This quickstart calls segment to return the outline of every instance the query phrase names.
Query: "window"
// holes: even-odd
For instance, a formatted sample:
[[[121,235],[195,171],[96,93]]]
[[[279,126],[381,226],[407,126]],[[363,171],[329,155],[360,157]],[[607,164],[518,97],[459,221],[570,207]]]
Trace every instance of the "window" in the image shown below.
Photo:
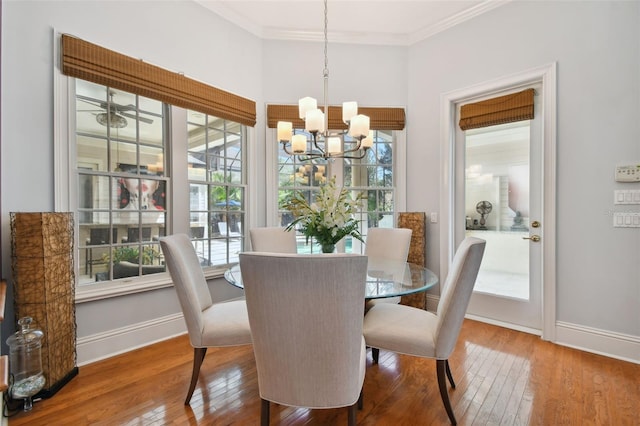
[[[78,79],[76,83],[76,153],[78,188],[78,202],[79,262],[82,268],[79,275],[80,284],[97,281],[104,281],[165,271],[157,238],[164,234],[167,213],[166,194],[168,180],[164,173],[164,158],[167,145],[165,127],[166,119],[165,108],[161,102]]]
[[[278,171],[278,216],[277,221],[280,226],[288,226],[294,219],[291,213],[281,208],[282,203],[293,191],[301,191],[309,201],[314,201],[319,186],[335,175],[338,184],[353,190],[353,199],[359,191],[363,194],[360,216],[362,236],[366,239],[367,229],[371,227],[395,227],[396,212],[404,207],[397,199],[397,190],[394,174],[394,149],[397,145],[393,134],[403,133],[390,130],[375,130],[373,146],[363,159],[335,159],[328,161],[321,159],[309,161],[300,161],[297,156],[289,156],[279,144],[277,165]],[[320,247],[312,241],[307,245],[305,236],[298,236],[298,253],[320,252]],[[344,252],[362,253],[364,249],[361,242],[347,236],[344,240]],[[347,135],[345,144],[353,143]],[[296,129],[294,133],[305,133],[304,130]]]
[[[190,189],[190,223],[191,235],[196,243],[197,252],[203,266],[224,265],[238,261],[238,254],[243,248],[243,230],[245,203],[245,184],[243,160],[245,133],[240,124],[194,111],[188,111],[188,173]]]
[[[337,184],[352,189],[355,193],[359,192],[364,193],[361,215],[361,234],[366,238],[368,227],[396,227],[396,213],[405,209],[405,124],[405,112],[403,108],[383,107],[359,107],[360,112],[370,117],[370,125],[374,132],[374,144],[365,158],[359,160],[347,159],[316,160],[300,162],[297,157],[286,154],[276,139],[276,131],[267,131],[267,146],[273,146],[273,150],[267,150],[267,172],[274,166],[278,169],[271,175],[277,178],[276,184],[268,188],[277,188],[277,192],[267,196],[267,223],[285,226],[293,221],[291,213],[281,208],[281,203],[293,191],[302,191],[309,201],[313,201],[319,185],[327,179],[335,175]],[[304,134],[304,121],[300,119],[298,105],[269,104],[267,108],[267,128],[276,129],[278,120],[293,122],[294,132]],[[330,128],[347,129],[342,121],[341,108],[336,106],[328,106],[328,122]],[[361,242],[350,237],[344,239],[344,251],[360,253],[363,249]],[[321,249],[316,245],[306,246],[306,238],[301,236],[298,240],[298,252],[317,252]],[[346,145],[354,143],[347,135],[344,141]]]
[[[242,227],[245,209],[245,176],[243,156],[246,144],[246,127],[233,121],[190,110],[183,114],[170,114],[180,108],[120,90],[77,79],[75,83],[77,201],[79,284],[85,285],[144,276],[166,272],[158,238],[169,234],[168,230],[180,230],[180,218],[188,215],[190,236],[203,267],[221,267],[238,261],[238,254],[243,248]],[[179,198],[183,190],[174,186],[164,159],[173,156],[187,158],[185,163],[173,162],[172,176],[186,176],[176,181],[189,181],[188,209],[171,211],[169,200]],[[170,127],[186,129],[181,140],[170,140]],[[186,153],[180,153],[178,147],[186,147]],[[175,202],[179,207],[187,203]]]
[[[244,203],[246,182],[242,158],[245,152],[247,126],[254,126],[256,121],[255,102],[145,62],[65,34],[59,34],[59,72],[54,87],[56,126],[55,140],[56,184],[55,202],[57,210],[77,212],[77,274],[80,287],[76,300],[84,301],[157,287],[168,283],[158,239],[162,236],[178,232],[190,233],[197,248],[202,254],[203,267],[221,265],[237,260],[235,238],[246,211]],[[215,217],[224,217],[224,223],[235,223],[235,228],[222,233],[213,231]],[[200,118],[204,119],[204,134],[197,135]],[[208,277],[220,273],[219,269],[207,268]],[[225,241],[224,246],[213,246],[216,239]],[[216,205],[224,199],[226,206]],[[70,120],[68,114],[75,115],[75,120]]]

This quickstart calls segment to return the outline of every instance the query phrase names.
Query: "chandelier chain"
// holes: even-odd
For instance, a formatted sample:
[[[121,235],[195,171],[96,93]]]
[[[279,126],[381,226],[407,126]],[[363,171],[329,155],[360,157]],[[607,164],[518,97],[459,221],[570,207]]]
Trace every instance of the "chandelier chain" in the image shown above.
[[[327,0],[324,0],[324,71],[323,73],[325,78],[328,77],[329,72],[328,71],[328,29],[327,31],[328,25],[328,15]]]
[[[316,99],[309,97],[302,98],[299,102],[299,113],[301,119],[305,120],[305,130],[310,133],[311,141],[304,135],[299,133],[293,134],[293,123],[289,121],[278,121],[278,139],[287,154],[297,156],[299,162],[310,161],[321,158],[327,160],[335,158],[356,159],[361,159],[365,157],[373,142],[369,127],[369,117],[357,113],[357,102],[344,102],[342,110],[342,120],[347,126],[347,130],[335,131],[329,130],[328,80],[329,76],[328,65],[328,0],[324,0],[324,68],[323,72],[324,88],[324,109],[318,106]],[[348,133],[352,137],[351,146],[346,146],[345,137]]]

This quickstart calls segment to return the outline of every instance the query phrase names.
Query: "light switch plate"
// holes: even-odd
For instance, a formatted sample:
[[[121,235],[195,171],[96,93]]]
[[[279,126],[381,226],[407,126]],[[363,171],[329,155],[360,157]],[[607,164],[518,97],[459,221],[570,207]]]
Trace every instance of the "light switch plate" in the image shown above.
[[[623,205],[640,204],[640,189],[636,190],[614,190],[614,204],[619,205]]]
[[[613,227],[636,228],[640,228],[640,213],[624,212],[616,212],[613,216]]]

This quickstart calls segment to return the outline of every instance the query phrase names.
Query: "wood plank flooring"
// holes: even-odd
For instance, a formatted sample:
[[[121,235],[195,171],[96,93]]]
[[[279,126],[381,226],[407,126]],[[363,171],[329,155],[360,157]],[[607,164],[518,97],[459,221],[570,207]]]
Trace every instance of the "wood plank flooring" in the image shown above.
[[[535,336],[474,321],[466,320],[450,363],[457,387],[449,393],[459,425],[640,425],[640,365],[612,359],[544,342]],[[19,412],[9,419],[10,426],[31,425],[259,425],[260,402],[254,360],[250,346],[210,349],[203,364],[199,381],[190,406],[183,405],[191,373],[193,351],[186,336],[176,338],[79,368],[79,374],[50,399],[35,402],[31,413]],[[369,353],[364,389],[364,407],[357,414],[358,425],[449,425],[448,418],[441,401],[436,380],[435,361],[380,351],[380,364],[373,364]],[[347,423],[347,409],[313,410],[272,405],[271,425],[342,425]]]

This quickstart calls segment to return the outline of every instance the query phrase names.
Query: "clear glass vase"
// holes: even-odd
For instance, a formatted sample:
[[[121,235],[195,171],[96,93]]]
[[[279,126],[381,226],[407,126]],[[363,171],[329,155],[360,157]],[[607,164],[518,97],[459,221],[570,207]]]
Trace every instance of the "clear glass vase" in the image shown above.
[[[335,244],[321,244],[321,247],[322,253],[333,253],[335,250]]]
[[[41,349],[43,334],[41,330],[31,328],[32,317],[23,317],[18,322],[20,328],[17,332],[9,337],[6,342],[9,347],[9,364],[11,375],[11,382],[9,392],[12,399],[24,399],[24,411],[30,411],[32,408],[32,397],[40,391],[45,385],[45,378],[43,374],[41,358]]]

